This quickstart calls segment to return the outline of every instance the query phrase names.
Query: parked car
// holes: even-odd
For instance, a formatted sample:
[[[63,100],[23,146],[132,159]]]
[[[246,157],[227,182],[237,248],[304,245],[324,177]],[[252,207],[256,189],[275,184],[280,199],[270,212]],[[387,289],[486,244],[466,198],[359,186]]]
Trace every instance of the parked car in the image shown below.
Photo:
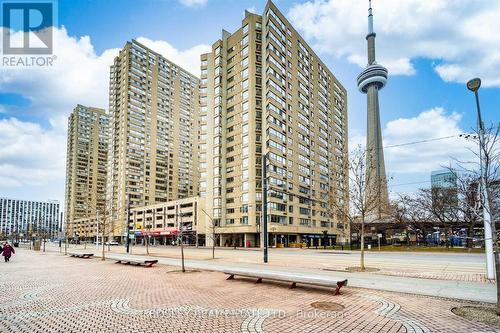
[[[109,241],[105,243],[105,245],[109,245],[114,246],[119,245],[119,243],[115,241]]]

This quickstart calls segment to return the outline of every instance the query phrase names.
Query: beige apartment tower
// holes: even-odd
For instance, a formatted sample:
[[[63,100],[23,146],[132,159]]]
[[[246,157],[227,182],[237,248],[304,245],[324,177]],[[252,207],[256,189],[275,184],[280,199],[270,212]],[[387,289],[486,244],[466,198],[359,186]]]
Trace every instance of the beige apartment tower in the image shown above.
[[[72,227],[75,220],[83,218],[95,217],[97,212],[105,212],[106,180],[106,168],[108,149],[108,117],[103,109],[77,105],[68,119],[67,160],[66,165],[65,218],[68,237],[76,237],[79,231]]]
[[[200,195],[206,198],[207,211],[218,224],[219,246],[261,246],[262,206],[262,154],[267,156],[268,210],[269,245],[285,246],[305,242],[310,245],[349,241],[349,226],[337,218],[337,207],[347,208],[348,191],[347,158],[347,94],[345,89],[271,1],[268,3],[262,16],[246,12],[240,29],[233,33],[222,31],[222,38],[213,44],[211,53],[202,55],[200,97],[201,104],[200,149]]]
[[[131,207],[144,206],[198,195],[198,146],[197,142],[199,115],[199,79],[155,52],[136,41],[127,43],[115,59],[110,71],[110,92],[109,97],[110,137],[107,193],[108,213],[111,217],[111,226],[114,236],[125,236],[125,216],[129,198]]]

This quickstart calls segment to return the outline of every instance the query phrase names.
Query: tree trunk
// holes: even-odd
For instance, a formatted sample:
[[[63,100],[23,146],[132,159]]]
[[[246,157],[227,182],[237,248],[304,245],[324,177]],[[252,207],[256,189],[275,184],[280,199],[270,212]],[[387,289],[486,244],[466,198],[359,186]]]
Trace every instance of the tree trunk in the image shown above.
[[[104,261],[105,259],[105,245],[104,238],[105,234],[104,231],[104,227],[103,225],[102,240],[101,238],[102,244],[102,255],[101,260]]]
[[[472,249],[473,247],[473,239],[474,229],[474,225],[471,221],[468,227],[467,240],[467,248]]]
[[[364,257],[364,221],[364,217],[361,223],[361,248],[360,263],[360,267],[361,271],[363,271],[365,270]]]
[[[212,252],[212,259],[215,259],[215,248],[216,238],[214,233],[213,235],[212,239],[213,237]]]
[[[147,235],[146,238],[146,245],[147,255],[149,255],[149,237],[151,236]]]

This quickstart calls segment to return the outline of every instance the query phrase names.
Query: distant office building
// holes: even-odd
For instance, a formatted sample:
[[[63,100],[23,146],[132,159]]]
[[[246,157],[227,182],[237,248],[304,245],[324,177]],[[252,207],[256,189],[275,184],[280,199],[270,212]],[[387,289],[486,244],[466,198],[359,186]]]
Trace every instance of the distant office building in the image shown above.
[[[35,201],[21,200],[6,198],[0,198],[0,232],[3,236],[21,238],[27,238],[31,236],[46,237],[52,238],[57,237],[59,231],[60,207],[59,201]]]
[[[434,188],[457,188],[457,177],[456,173],[449,170],[439,170],[437,171],[432,171],[431,174],[431,187]]]
[[[438,209],[446,209],[451,211],[452,209],[457,207],[458,203],[458,189],[457,176],[456,172],[449,170],[439,170],[431,172],[431,186],[433,206]]]
[[[200,181],[200,195],[206,197],[207,211],[219,225],[220,245],[259,246],[262,221],[262,155],[267,155],[269,201],[267,213],[271,245],[305,242],[317,243],[325,230],[333,239],[344,241],[349,234],[348,225],[337,219],[335,205],[347,205],[348,182],[347,177],[347,91],[273,3],[269,0],[262,16],[246,12],[240,28],[232,34],[223,30],[221,39],[212,44],[212,51],[201,56],[201,88]]]
[[[109,102],[110,131],[107,191],[108,214],[112,215],[113,232],[114,236],[124,236],[126,207],[129,199],[132,207],[149,205],[198,195],[198,149],[199,95],[199,79],[154,51],[135,41],[127,43],[116,58],[111,68]]]
[[[68,130],[66,176],[65,211],[68,236],[73,236],[74,232],[72,226],[73,220],[95,216],[98,211],[103,214],[105,210],[106,176],[108,145],[108,118],[103,109],[77,105],[68,118]]]

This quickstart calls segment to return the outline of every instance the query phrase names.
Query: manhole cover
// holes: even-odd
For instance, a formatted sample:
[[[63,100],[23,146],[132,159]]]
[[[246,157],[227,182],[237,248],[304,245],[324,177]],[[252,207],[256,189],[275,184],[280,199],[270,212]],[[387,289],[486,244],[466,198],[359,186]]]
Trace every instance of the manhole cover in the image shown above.
[[[315,302],[310,305],[313,307],[313,308],[325,311],[340,311],[344,310],[345,307],[343,305],[336,303],[332,302],[328,302],[324,301],[325,302]]]

